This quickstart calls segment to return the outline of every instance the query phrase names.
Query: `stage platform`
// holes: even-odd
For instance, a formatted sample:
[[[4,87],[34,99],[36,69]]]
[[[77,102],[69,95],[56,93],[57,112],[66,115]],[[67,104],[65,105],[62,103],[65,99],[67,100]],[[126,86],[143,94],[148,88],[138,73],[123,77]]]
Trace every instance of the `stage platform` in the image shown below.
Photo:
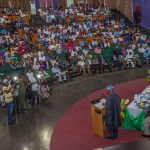
[[[135,141],[119,145],[112,146],[104,148],[94,149],[97,150],[150,150],[150,141],[147,139],[142,139],[138,141]]]

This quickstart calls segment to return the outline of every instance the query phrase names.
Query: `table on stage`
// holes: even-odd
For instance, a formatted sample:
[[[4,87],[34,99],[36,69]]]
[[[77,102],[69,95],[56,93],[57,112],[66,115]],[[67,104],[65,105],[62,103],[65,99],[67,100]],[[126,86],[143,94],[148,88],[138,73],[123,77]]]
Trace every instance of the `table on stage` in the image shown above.
[[[125,112],[125,118],[122,124],[122,127],[126,129],[137,130],[143,131],[144,129],[143,121],[145,120],[147,113],[150,109],[150,86],[148,86],[141,94],[137,95],[137,93],[134,97],[134,100],[129,104]]]

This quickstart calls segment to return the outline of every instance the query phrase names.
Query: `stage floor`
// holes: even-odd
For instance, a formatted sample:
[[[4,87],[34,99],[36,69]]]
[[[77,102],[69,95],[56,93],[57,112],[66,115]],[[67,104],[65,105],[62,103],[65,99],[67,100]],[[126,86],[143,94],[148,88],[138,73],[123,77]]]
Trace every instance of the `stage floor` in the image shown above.
[[[150,150],[150,141],[146,139],[142,139],[142,140],[132,142],[124,144],[113,146],[102,149],[98,149],[101,150]]]

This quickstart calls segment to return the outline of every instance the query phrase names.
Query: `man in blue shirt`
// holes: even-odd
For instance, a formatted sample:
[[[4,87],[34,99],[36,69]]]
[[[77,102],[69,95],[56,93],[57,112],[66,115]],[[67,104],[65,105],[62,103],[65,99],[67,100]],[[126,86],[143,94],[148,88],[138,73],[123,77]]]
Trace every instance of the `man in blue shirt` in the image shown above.
[[[44,40],[43,42],[43,46],[48,47],[49,45],[48,41]]]

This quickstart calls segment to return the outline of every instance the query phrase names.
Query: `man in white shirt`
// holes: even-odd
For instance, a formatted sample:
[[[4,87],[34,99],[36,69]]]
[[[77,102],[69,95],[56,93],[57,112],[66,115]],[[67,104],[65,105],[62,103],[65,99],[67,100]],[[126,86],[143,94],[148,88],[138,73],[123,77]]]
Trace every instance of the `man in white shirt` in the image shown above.
[[[27,77],[30,82],[33,82],[31,81],[35,79],[33,72],[32,73],[30,69],[26,74]]]
[[[32,105],[34,106],[36,100],[37,100],[37,104],[39,104],[38,90],[38,86],[37,81],[36,79],[33,79],[31,83],[32,87],[31,85],[32,89],[31,87],[32,95]]]
[[[3,25],[5,21],[5,19],[4,18],[0,18],[0,25]]]
[[[129,45],[129,49],[126,50],[128,55],[129,55],[129,53],[135,54],[134,53],[134,52],[132,48],[132,45]]]
[[[78,62],[77,63],[78,67],[79,65],[80,71],[81,73],[83,69],[83,73],[86,74],[85,67],[86,69],[85,65],[85,61],[84,63],[83,59],[80,58]]]
[[[144,53],[146,51],[144,47],[142,46],[141,45],[138,49],[138,50],[140,53]]]
[[[132,68],[135,68],[135,65],[133,61],[133,53],[129,52],[128,54],[127,52],[126,58],[125,58],[128,66],[129,65],[131,64]]]

